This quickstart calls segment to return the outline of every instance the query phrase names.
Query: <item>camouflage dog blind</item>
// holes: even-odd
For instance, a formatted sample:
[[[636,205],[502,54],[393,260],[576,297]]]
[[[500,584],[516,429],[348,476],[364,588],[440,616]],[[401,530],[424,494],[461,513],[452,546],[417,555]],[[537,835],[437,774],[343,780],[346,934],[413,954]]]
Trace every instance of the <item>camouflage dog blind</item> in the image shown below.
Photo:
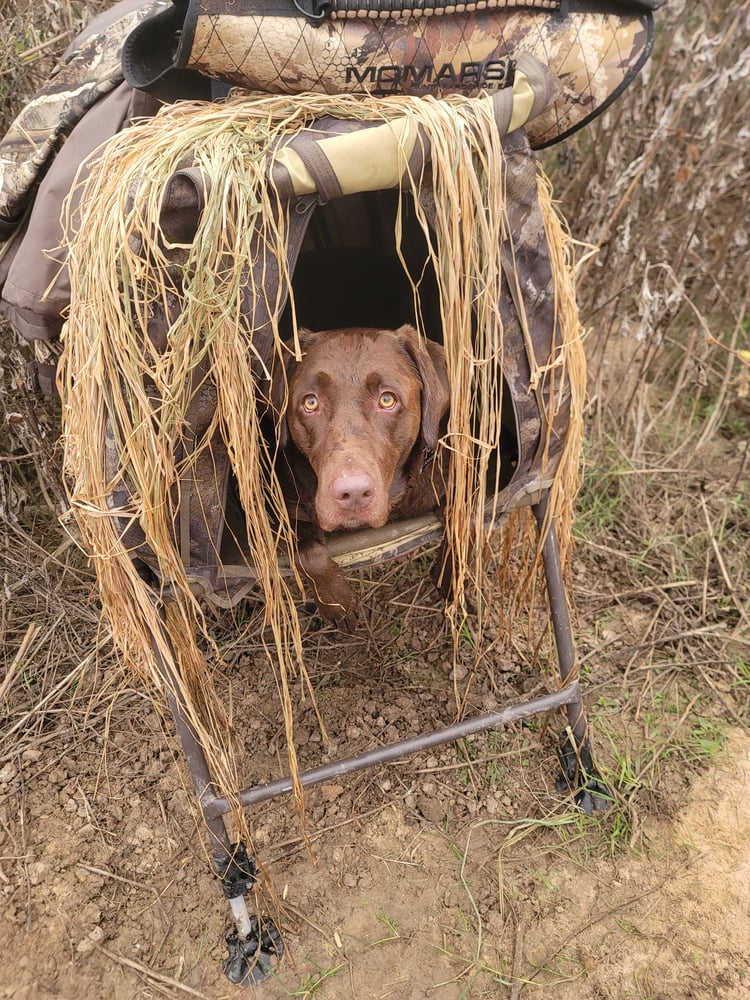
[[[444,348],[454,397],[444,447],[452,454],[444,523],[453,557],[456,628],[464,618],[463,596],[482,588],[481,538],[504,513],[551,487],[555,513],[562,513],[575,494],[584,374],[567,241],[521,130],[503,145],[490,99],[340,98],[306,96],[238,98],[218,107],[182,102],[112,139],[91,171],[68,252],[72,296],[63,357],[64,435],[72,508],[97,569],[102,599],[119,643],[138,670],[153,677],[150,640],[162,628],[152,595],[131,558],[137,553],[149,563],[172,598],[168,626],[178,658],[171,670],[188,695],[192,725],[216,763],[226,795],[235,790],[231,749],[210,689],[197,637],[211,643],[193,584],[195,577],[231,599],[233,569],[219,560],[228,474],[235,480],[244,519],[240,564],[251,568],[266,605],[269,660],[279,672],[289,718],[288,746],[295,770],[289,679],[304,672],[295,603],[301,583],[293,571],[294,542],[274,469],[274,443],[262,431],[268,372],[281,351],[281,315],[293,285],[295,229],[322,199],[314,175],[321,162],[305,148],[311,136],[317,141],[344,198],[355,196],[358,145],[371,157],[370,136],[385,128],[392,142],[379,141],[384,161],[372,183],[391,177],[398,198],[412,200],[436,278]],[[503,491],[497,490],[504,400],[518,428],[517,459]]]

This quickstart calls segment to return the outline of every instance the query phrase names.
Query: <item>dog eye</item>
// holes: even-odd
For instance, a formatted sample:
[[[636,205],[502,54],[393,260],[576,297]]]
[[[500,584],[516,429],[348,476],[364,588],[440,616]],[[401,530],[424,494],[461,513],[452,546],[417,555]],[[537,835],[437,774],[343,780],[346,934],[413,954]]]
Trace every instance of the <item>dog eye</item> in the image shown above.
[[[313,394],[308,394],[302,398],[302,407],[305,412],[312,413],[317,411],[319,407],[319,402],[317,396]]]
[[[387,410],[393,409],[396,405],[397,399],[393,392],[385,391],[380,394],[379,401],[380,408]]]

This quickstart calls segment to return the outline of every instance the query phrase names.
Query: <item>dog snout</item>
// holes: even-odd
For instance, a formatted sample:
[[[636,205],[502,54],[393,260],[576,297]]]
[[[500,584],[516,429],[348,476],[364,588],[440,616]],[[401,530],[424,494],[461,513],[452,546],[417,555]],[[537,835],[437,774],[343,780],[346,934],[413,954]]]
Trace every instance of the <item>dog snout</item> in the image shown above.
[[[321,469],[315,503],[317,519],[322,530],[327,532],[345,529],[352,529],[365,526],[378,527],[386,523],[388,515],[388,493],[384,483],[378,473],[358,463],[355,467],[350,464],[336,470]]]
[[[374,479],[368,473],[352,473],[340,475],[334,479],[331,485],[331,494],[338,507],[347,512],[354,512],[366,508],[371,503],[375,488]]]

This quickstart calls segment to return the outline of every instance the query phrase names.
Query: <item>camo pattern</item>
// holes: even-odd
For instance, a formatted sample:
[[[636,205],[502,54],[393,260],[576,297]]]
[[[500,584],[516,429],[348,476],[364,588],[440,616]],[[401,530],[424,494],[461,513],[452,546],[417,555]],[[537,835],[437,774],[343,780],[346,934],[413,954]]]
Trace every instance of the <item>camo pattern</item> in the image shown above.
[[[527,128],[532,148],[540,148],[560,139],[589,120],[621,91],[649,55],[653,29],[652,14],[572,12],[563,17],[525,10],[492,11],[394,20],[342,20],[315,26],[300,18],[258,14],[227,15],[225,0],[201,0],[192,38],[183,35],[180,58],[193,70],[252,89],[275,93],[305,92],[434,95],[491,93],[512,84],[512,63],[520,52],[529,52],[546,65],[562,82],[562,92],[555,102]]]
[[[47,84],[21,112],[0,144],[0,241],[11,234],[30,199],[37,181],[74,126],[100,98],[114,89],[122,80],[121,53],[125,37],[135,25],[170,5],[169,0],[153,0],[128,11],[98,31],[84,33],[79,44],[71,48],[58,66]]]

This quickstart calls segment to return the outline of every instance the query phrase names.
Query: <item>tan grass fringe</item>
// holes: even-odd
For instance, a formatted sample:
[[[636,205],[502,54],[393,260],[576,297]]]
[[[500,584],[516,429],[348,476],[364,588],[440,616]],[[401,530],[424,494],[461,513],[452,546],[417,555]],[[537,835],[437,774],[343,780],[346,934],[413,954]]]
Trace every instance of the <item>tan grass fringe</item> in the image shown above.
[[[227,447],[247,518],[248,539],[265,602],[264,643],[278,680],[297,801],[302,805],[294,746],[292,678],[306,679],[295,600],[301,583],[278,573],[279,554],[291,557],[294,542],[273,467],[273,447],[263,440],[251,364],[259,362],[239,308],[244,290],[239,268],[227,269],[226,261],[248,261],[258,238],[282,262],[286,260],[287,225],[277,212],[267,164],[274,140],[309,127],[321,114],[363,121],[409,115],[421,125],[431,144],[432,189],[437,227],[431,248],[438,280],[453,403],[445,446],[451,450],[452,468],[446,508],[446,529],[453,553],[455,602],[449,613],[456,635],[467,613],[464,594],[481,593],[483,579],[482,545],[470,542],[472,530],[482,539],[487,469],[500,441],[503,331],[499,307],[502,279],[498,240],[508,229],[504,200],[503,153],[488,102],[407,98],[370,99],[303,95],[296,97],[241,96],[224,105],[179,103],[109,141],[87,183],[69,247],[72,296],[61,369],[65,454],[71,506],[98,574],[102,604],[123,655],[141,677],[162,688],[152,646],[153,635],[189,719],[205,750],[219,793],[228,796],[239,835],[251,839],[237,799],[241,771],[231,734],[231,722],[216,693],[207,659],[220,664],[201,607],[190,591],[175,534],[180,476],[186,472],[176,457],[186,431],[185,414],[207,366],[219,398],[213,427],[196,446],[193,461],[217,430]],[[165,181],[184,162],[196,162],[209,184],[208,199],[183,273],[183,311],[170,328],[167,349],[158,354],[143,335],[151,306],[167,298],[166,260],[157,238]],[[563,516],[562,545],[567,545],[571,498],[576,491],[584,374],[568,239],[554,210],[547,184],[540,178],[539,191],[553,255],[564,350],[555,359],[554,377],[573,386],[574,410],[566,452],[553,489],[552,509]],[[125,483],[132,497],[127,513],[142,528],[159,564],[161,579],[172,584],[176,597],[163,618],[150,589],[138,576],[110,505],[113,489]],[[268,295],[277,314],[287,274],[278,289],[265,287],[263,264],[250,269],[251,295]],[[108,431],[115,434],[122,468],[115,481],[105,473],[105,441]],[[541,377],[550,359],[533,359],[533,378]],[[147,380],[155,386],[158,406],[143,388]],[[146,252],[135,248],[134,235],[145,242]],[[480,331],[472,344],[472,323]]]
[[[543,639],[534,631],[532,616],[537,603],[539,585],[542,581],[541,548],[548,529],[554,519],[564,576],[569,579],[572,554],[575,503],[580,484],[580,469],[586,399],[586,361],[584,345],[584,331],[580,324],[576,294],[576,275],[588,258],[597,252],[595,247],[574,240],[563,217],[555,207],[551,183],[539,167],[538,172],[537,195],[544,222],[554,281],[560,345],[553,345],[552,356],[557,362],[537,367],[539,377],[545,369],[553,378],[548,418],[556,412],[556,389],[568,388],[570,413],[562,456],[550,489],[546,520],[540,532],[529,506],[511,511],[503,532],[498,583],[502,601],[500,634],[507,640],[526,620],[529,640],[535,645],[535,656],[545,638],[553,644],[549,619]],[[562,683],[556,673],[551,682]],[[574,664],[573,675],[578,671]]]

